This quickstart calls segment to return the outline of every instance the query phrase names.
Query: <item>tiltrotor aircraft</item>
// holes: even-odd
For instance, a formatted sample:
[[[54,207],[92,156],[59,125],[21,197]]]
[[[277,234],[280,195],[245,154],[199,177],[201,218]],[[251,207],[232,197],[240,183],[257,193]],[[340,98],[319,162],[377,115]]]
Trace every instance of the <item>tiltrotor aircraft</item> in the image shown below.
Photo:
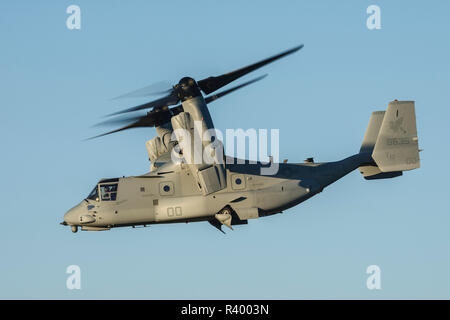
[[[112,115],[146,109],[151,109],[146,115],[132,118],[132,122],[121,128],[105,134],[138,127],[156,127],[157,137],[145,142],[151,163],[150,171],[144,175],[100,180],[89,195],[65,214],[63,225],[71,226],[73,233],[79,229],[93,231],[129,226],[145,226],[153,224],[207,221],[222,232],[222,224],[230,228],[234,225],[247,224],[249,219],[254,219],[279,213],[300,203],[319,193],[327,186],[358,168],[366,180],[399,177],[403,171],[419,168],[420,164],[414,101],[393,101],[389,103],[386,111],[377,111],[372,113],[359,153],[335,162],[316,163],[310,158],[302,163],[279,163],[277,173],[270,175],[262,174],[263,168],[267,167],[266,163],[245,161],[241,164],[237,161],[193,161],[196,153],[191,150],[192,145],[181,132],[187,132],[194,136],[204,137],[200,145],[200,155],[216,142],[219,147],[209,149],[209,153],[217,160],[224,160],[223,146],[215,140],[213,123],[207,105],[217,99],[233,91],[261,79],[261,77],[216,94],[210,94],[252,71],[301,49],[302,45],[251,65],[219,76],[207,78],[197,81],[189,77],[183,78],[160,99],[118,112]],[[143,93],[138,90],[128,96],[132,96]],[[183,161],[174,161],[174,154]],[[117,118],[113,123],[123,121]]]

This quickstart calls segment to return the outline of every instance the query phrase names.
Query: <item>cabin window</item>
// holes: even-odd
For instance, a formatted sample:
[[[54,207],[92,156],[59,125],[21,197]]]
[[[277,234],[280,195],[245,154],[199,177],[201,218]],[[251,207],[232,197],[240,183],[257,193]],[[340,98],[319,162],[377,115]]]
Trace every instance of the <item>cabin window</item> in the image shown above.
[[[232,189],[237,190],[242,190],[246,188],[245,176],[241,174],[233,174],[231,177],[231,185]]]
[[[106,184],[100,185],[100,189],[101,199],[103,201],[116,201],[117,195],[118,184],[116,183],[114,184]]]
[[[167,182],[163,182],[159,183],[159,194],[163,196],[170,196],[174,194],[174,186],[173,182],[169,181],[165,181]]]

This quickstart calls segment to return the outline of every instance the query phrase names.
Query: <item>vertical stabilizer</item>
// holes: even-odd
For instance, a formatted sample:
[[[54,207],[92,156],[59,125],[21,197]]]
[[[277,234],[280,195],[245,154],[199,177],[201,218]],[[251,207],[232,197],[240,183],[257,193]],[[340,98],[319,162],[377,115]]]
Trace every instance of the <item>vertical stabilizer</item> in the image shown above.
[[[382,124],[385,113],[385,111],[376,111],[372,113],[370,118],[369,123],[364,136],[363,142],[361,146],[360,153],[367,152],[372,153]]]
[[[405,171],[415,169],[420,167],[417,131],[416,125],[415,108],[413,101],[394,101],[389,103],[388,107],[384,116],[378,136],[375,145],[372,156],[379,169],[383,172]]]

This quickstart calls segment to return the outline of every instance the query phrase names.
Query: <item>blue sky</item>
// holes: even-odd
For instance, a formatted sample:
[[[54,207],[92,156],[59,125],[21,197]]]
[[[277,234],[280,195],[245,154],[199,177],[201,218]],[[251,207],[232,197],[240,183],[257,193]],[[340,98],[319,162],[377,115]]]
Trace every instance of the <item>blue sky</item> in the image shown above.
[[[132,1],[1,1],[0,6],[0,86],[2,153],[0,248],[0,298],[147,298],[151,299],[200,298],[246,299],[351,298],[450,298],[450,246],[447,165],[450,153],[446,140],[449,135],[450,65],[449,20],[450,4],[446,1],[373,1],[194,1]],[[74,234],[58,224],[67,210],[87,195],[99,178],[146,173],[149,167],[144,142],[155,135],[154,129],[133,130],[92,141],[81,140],[101,132],[92,126],[105,115],[131,105],[110,98],[160,80],[175,82],[187,75],[200,79],[227,72],[302,43],[306,45],[301,51],[245,77],[242,81],[268,72],[269,77],[212,104],[210,109],[216,128],[280,128],[280,157],[296,163],[312,155],[318,161],[334,161],[358,152],[371,112],[385,109],[390,100],[415,100],[422,167],[393,180],[365,181],[357,170],[326,189],[323,193],[282,214],[256,220],[223,235],[206,223],[155,226],[140,229],[122,228],[104,232],[81,232]],[[82,290],[66,290],[66,267],[73,264],[81,266]],[[66,29],[66,8],[73,3],[81,7],[81,30]],[[366,8],[373,3],[381,7],[381,30],[366,29]],[[367,266],[380,265],[382,290],[366,289]]]

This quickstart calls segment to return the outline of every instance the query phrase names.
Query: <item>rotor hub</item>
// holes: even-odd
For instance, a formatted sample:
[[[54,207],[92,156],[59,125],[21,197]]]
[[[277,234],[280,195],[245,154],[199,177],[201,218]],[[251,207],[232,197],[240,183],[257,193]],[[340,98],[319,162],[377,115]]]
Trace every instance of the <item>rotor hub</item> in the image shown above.
[[[200,88],[199,88],[197,83],[193,78],[189,77],[185,77],[180,80],[178,84],[174,86],[174,88],[176,92],[178,97],[183,101],[184,101],[190,98],[196,97],[201,95]]]

